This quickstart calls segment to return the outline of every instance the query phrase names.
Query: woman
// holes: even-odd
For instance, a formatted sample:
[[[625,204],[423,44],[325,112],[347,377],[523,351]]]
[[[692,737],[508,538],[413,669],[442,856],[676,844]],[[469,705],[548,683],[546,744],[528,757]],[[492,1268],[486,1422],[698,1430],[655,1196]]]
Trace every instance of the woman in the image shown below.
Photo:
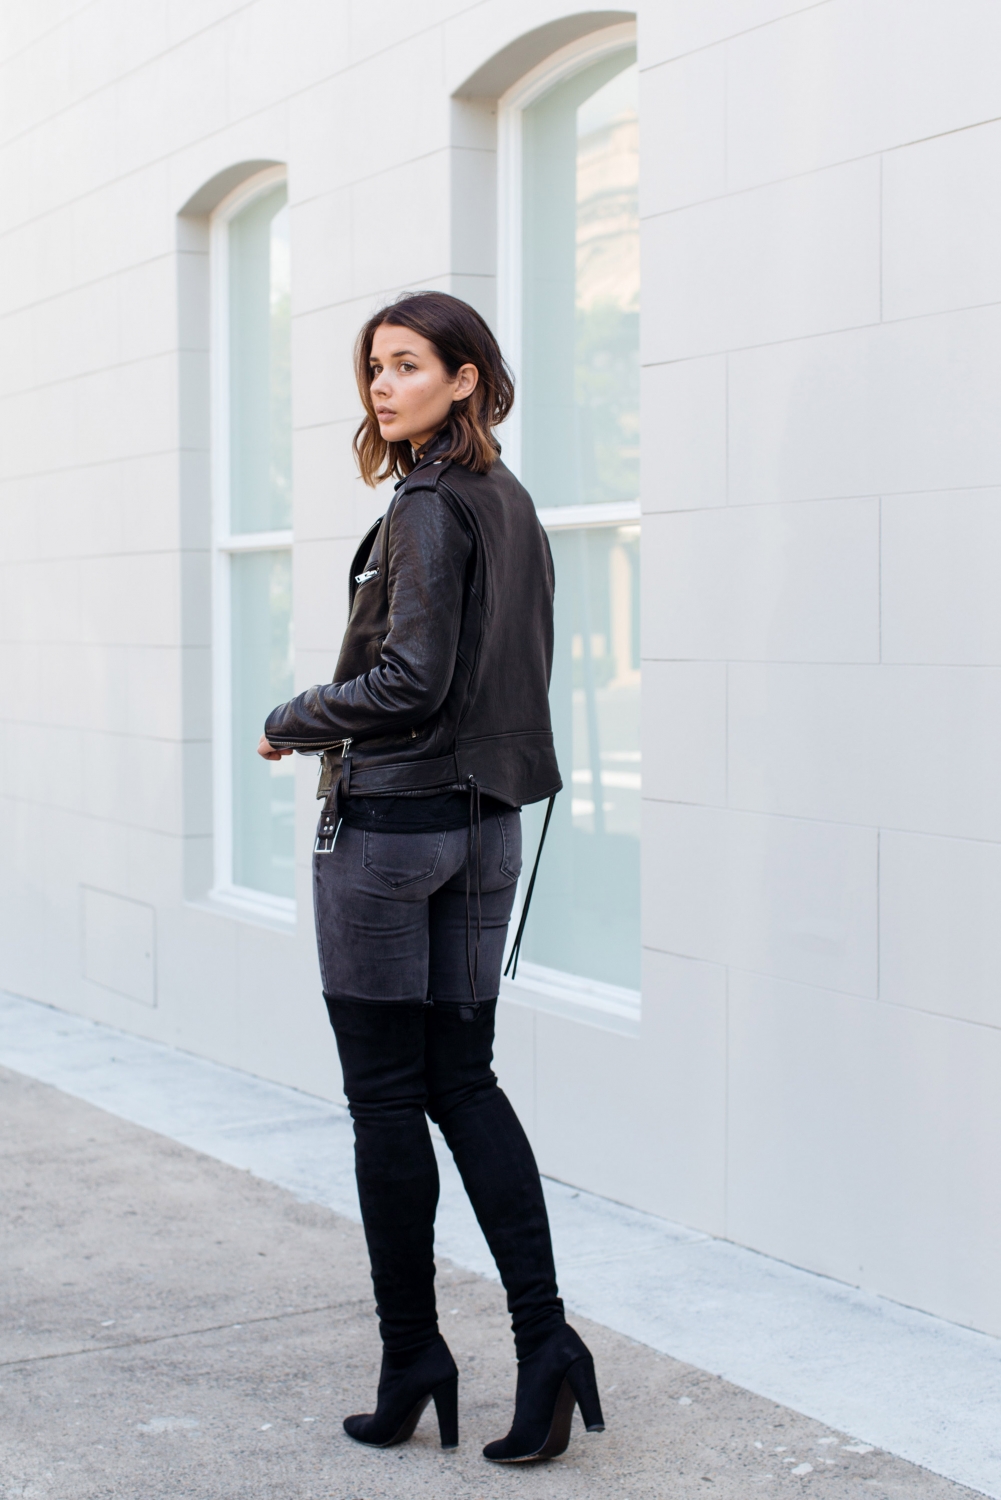
[[[484,1456],[503,1463],[553,1456],[567,1447],[575,1400],[590,1432],[603,1427],[591,1355],[563,1317],[539,1175],[529,1143],[490,1066],[501,962],[521,864],[520,808],[560,789],[547,700],[553,648],[553,571],[547,540],[526,491],[503,465],[492,430],[512,408],[513,385],[490,329],[472,307],[446,294],[427,292],[402,298],[373,316],[358,335],[355,372],[366,413],[353,442],[362,477],[370,486],[392,475],[399,481],[385,516],[365,537],[351,566],[349,619],[333,683],[312,688],[270,713],[258,751],[265,757],[323,749],[322,811],[314,857],[314,900],[321,976],[355,1128],[357,1182],[384,1345],[376,1412],[345,1419],[347,1433],[367,1445],[388,1446],[409,1438],[430,1398],[435,1400],[443,1447],[457,1444],[457,1368],[436,1323],[432,1229],[440,1184],[426,1116],[440,1125],[506,1287],[518,1362],[515,1416],[508,1436],[485,1447]]]

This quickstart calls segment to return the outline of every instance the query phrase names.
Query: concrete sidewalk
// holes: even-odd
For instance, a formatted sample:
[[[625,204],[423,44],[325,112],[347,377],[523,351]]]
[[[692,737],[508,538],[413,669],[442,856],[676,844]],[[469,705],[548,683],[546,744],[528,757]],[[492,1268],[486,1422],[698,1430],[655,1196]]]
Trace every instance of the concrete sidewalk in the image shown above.
[[[0,1351],[0,1494],[7,1497],[235,1500],[352,1500],[526,1497],[653,1497],[797,1495],[818,1487],[829,1500],[866,1496],[937,1500],[974,1493],[581,1318],[574,1319],[596,1354],[609,1430],[587,1437],[577,1422],[568,1455],[548,1465],[497,1470],[480,1458],[481,1444],[507,1430],[515,1370],[502,1295],[496,1284],[441,1262],[438,1287],[442,1322],[460,1368],[460,1450],[443,1455],[427,1415],[410,1445],[384,1452],[361,1449],[340,1432],[341,1415],[368,1406],[377,1380],[378,1345],[363,1239],[358,1225],[291,1193],[15,1072],[0,1070],[0,1156],[3,1178],[4,1329]]]
[[[561,1290],[573,1313],[731,1383],[985,1495],[1001,1500],[1001,1341],[549,1179],[543,1179],[554,1239]],[[41,1004],[0,993],[0,1064],[272,1184],[355,1222],[359,1221],[350,1119],[342,1106]],[[438,1252],[463,1270],[497,1280],[494,1266],[446,1147],[437,1144],[442,1190],[435,1231]]]

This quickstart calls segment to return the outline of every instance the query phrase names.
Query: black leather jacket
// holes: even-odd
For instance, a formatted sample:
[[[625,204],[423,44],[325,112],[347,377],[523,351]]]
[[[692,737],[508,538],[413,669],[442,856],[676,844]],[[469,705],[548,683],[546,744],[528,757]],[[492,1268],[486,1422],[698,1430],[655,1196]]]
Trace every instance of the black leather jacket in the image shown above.
[[[309,689],[270,713],[264,731],[272,746],[307,751],[339,746],[333,769],[343,795],[384,795],[478,785],[481,791],[513,806],[536,802],[561,789],[553,743],[548,696],[552,664],[554,575],[549,543],[527,492],[499,459],[485,476],[434,457],[434,448],[398,487],[384,517],[366,535],[351,566],[349,619],[332,683]]]

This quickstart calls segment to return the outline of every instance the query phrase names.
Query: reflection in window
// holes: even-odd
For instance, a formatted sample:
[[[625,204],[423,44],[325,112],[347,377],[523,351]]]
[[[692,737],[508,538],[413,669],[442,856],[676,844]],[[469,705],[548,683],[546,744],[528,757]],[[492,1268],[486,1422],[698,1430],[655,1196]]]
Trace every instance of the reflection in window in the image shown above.
[[[289,699],[294,694],[291,621],[291,552],[284,549],[233,553],[230,564],[231,615],[233,826],[233,884],[279,896],[294,895],[294,778],[292,758],[267,763],[254,753],[264,720],[275,704]]]
[[[291,467],[289,218],[285,183],[267,186],[228,219],[225,226],[226,296],[227,431],[218,438],[225,444],[228,476],[220,517],[220,587],[228,603],[230,811],[230,869],[220,871],[221,883],[288,900],[294,896],[294,782],[291,759],[267,763],[254,753],[265,717],[272,707],[293,693],[291,586]]]
[[[560,83],[523,110],[522,475],[539,508],[633,503],[638,517],[639,361],[638,117],[636,56],[632,50],[612,54]],[[639,880],[640,742],[639,719],[639,524],[555,526],[550,535],[556,570],[556,646],[551,696],[554,730],[566,790],[558,798],[523,948],[526,961],[607,984],[640,988]],[[531,809],[525,822],[529,850],[541,827],[542,809]]]
[[[551,536],[557,578],[556,643],[551,702],[564,790],[557,800],[523,948],[526,960],[614,985],[639,989],[639,831],[640,797],[638,603],[639,527],[561,529]],[[526,849],[532,849],[541,826],[541,808],[532,808],[526,818]]]
[[[539,507],[638,499],[639,490],[639,253],[637,71],[631,52],[618,52],[561,83],[523,112],[523,474]]]
[[[291,527],[290,298],[289,219],[286,189],[283,183],[258,197],[232,219],[229,226],[230,531],[236,533],[282,530]]]

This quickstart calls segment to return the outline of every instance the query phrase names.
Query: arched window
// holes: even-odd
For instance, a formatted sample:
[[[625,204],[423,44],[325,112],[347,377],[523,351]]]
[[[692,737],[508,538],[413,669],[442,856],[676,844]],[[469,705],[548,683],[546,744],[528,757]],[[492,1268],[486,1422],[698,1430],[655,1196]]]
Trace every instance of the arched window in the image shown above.
[[[558,801],[523,949],[525,979],[550,985],[562,982],[610,1009],[637,1012],[640,965],[639,898],[640,761],[639,690],[639,326],[638,81],[633,28],[627,25],[607,29],[566,48],[523,80],[500,101],[501,242],[500,327],[520,383],[515,430],[506,435],[505,450],[532,494],[552,542],[557,573],[556,646],[552,692],[554,729],[566,790]],[[537,818],[526,819],[527,849]]]
[[[213,637],[215,893],[279,915],[294,914],[294,785],[291,758],[269,764],[254,754],[267,711],[293,693],[289,214],[283,170],[274,168],[241,186],[218,207],[212,221],[212,454],[214,534]]]

